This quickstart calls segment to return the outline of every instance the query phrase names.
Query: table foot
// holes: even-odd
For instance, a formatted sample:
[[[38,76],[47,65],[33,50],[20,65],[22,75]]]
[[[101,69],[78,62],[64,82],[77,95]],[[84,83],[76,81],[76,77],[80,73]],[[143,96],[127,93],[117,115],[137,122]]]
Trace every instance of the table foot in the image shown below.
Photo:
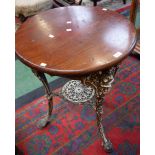
[[[37,123],[37,127],[41,129],[45,127],[50,123],[50,119],[46,116],[45,118],[40,119]]]
[[[96,114],[97,118],[97,124],[99,133],[103,141],[102,145],[103,145],[105,150],[107,153],[111,153],[113,151],[113,147],[111,141],[108,139],[107,139],[104,128],[102,124],[102,113],[103,109],[101,104],[98,102],[99,100],[97,102],[98,105],[96,113],[97,112]]]
[[[103,145],[105,150],[108,154],[109,153],[113,152],[113,146],[110,140],[108,138],[106,142],[102,142],[102,147]]]

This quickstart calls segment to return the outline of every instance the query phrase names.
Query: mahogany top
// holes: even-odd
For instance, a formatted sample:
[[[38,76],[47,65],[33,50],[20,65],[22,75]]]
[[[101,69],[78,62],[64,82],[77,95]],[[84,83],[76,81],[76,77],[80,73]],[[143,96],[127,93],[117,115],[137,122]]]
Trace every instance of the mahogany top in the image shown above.
[[[108,10],[105,10],[99,7],[71,6],[67,7],[62,7],[43,12],[30,18],[25,22],[22,25],[16,32],[16,53],[22,62],[34,69],[48,73],[52,75],[62,75],[66,76],[81,75],[96,71],[105,69],[114,65],[118,63],[124,59],[130,52],[133,48],[136,42],[136,32],[134,27],[132,23],[122,15],[121,15],[116,12]]]

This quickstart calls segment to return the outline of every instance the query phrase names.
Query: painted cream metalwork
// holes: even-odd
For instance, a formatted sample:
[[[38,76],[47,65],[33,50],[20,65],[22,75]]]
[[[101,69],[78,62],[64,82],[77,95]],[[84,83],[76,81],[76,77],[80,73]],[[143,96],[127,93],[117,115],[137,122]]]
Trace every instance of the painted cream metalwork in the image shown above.
[[[64,97],[65,98],[69,101],[75,103],[87,102],[87,101],[91,100],[95,93],[95,90],[93,88],[89,87],[83,85],[80,80],[72,80],[68,82],[63,86],[62,90],[62,94]]]

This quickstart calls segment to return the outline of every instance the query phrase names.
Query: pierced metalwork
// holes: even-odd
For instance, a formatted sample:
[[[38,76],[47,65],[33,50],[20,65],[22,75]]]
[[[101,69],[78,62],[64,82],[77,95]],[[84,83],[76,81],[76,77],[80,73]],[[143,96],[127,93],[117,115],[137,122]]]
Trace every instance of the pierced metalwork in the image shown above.
[[[103,144],[106,151],[107,152],[111,152],[113,149],[112,144],[109,139],[107,139],[102,123],[102,119],[103,109],[102,105],[104,100],[104,96],[109,92],[112,86],[113,80],[114,82],[114,77],[118,68],[118,66],[114,66],[116,67],[113,67],[108,70],[103,71],[99,71],[95,73],[91,74],[87,76],[82,79],[82,83],[85,85],[93,87],[95,89],[96,99],[96,110],[97,124],[99,132],[103,140]]]
[[[38,126],[42,128],[46,126],[50,121],[52,113],[53,105],[53,96],[57,96],[62,97],[66,100],[75,103],[83,103],[83,104],[87,102],[87,105],[89,105],[94,108],[96,112],[97,124],[99,132],[103,140],[103,144],[106,152],[112,152],[113,148],[112,144],[109,139],[107,139],[102,123],[102,119],[103,109],[102,105],[104,98],[104,97],[110,90],[114,81],[114,77],[117,71],[118,67],[118,65],[116,66],[110,68],[110,69],[103,71],[99,71],[91,74],[87,76],[83,77],[79,80],[72,80],[66,83],[62,89],[61,93],[57,93],[51,92],[46,78],[44,74],[45,73],[38,72],[34,70],[33,71],[34,73],[39,79],[43,84],[45,88],[46,96],[48,100],[48,105],[49,109],[48,113],[46,117],[39,121]]]
[[[95,90],[93,88],[89,87],[86,86],[81,83],[81,81],[77,80],[72,80],[68,82],[63,86],[61,93],[62,91],[62,94],[64,97],[65,98],[69,101],[75,103],[87,102],[88,101],[92,99],[95,93]]]

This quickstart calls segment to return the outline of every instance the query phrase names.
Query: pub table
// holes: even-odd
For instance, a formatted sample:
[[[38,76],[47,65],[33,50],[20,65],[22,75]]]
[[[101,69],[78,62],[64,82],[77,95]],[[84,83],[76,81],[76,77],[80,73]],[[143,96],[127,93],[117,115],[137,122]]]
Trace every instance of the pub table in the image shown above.
[[[53,105],[53,96],[57,95],[64,98],[69,101],[75,103],[84,103],[92,106],[96,113],[98,130],[102,139],[102,143],[106,152],[111,152],[113,148],[112,144],[106,136],[102,122],[102,117],[103,111],[102,106],[104,97],[109,91],[120,63],[124,59],[127,57],[134,47],[136,42],[136,32],[133,24],[128,19],[114,11],[111,11],[104,8],[96,7],[74,6],[65,7],[57,8],[42,12],[26,20],[16,32],[16,53],[19,59],[26,65],[31,68],[33,72],[43,84],[45,88],[46,95],[48,102],[48,111],[46,117],[39,121],[38,126],[42,128],[46,126],[51,120]],[[72,80],[65,84],[60,93],[56,94],[50,88],[46,78],[44,73],[46,73],[52,76],[57,76],[66,77]]]

